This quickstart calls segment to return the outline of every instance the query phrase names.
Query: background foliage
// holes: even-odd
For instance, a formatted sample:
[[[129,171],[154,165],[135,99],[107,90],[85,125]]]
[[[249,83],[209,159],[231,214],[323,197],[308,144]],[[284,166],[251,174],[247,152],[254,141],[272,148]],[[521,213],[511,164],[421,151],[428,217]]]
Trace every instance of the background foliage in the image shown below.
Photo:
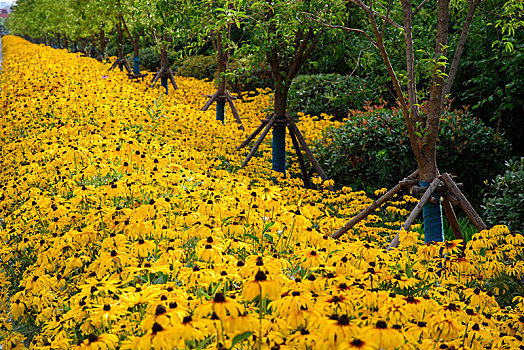
[[[496,222],[507,225],[512,230],[520,233],[524,232],[524,157],[519,160],[509,161],[506,164],[506,171],[502,174],[497,176],[491,183],[487,194],[484,200],[484,217],[489,224]]]
[[[365,112],[356,112],[339,127],[328,128],[316,145],[320,163],[329,175],[340,186],[348,185],[367,188],[391,187],[417,168],[408,140],[407,132],[402,127],[403,120],[400,112],[396,109],[389,109],[384,106],[370,108]],[[469,111],[446,111],[442,120],[437,153],[437,157],[440,171],[454,173],[465,186],[465,191],[478,201],[482,194],[485,180],[493,177],[504,170],[504,160],[508,158],[510,153],[510,143],[479,120],[473,117]]]

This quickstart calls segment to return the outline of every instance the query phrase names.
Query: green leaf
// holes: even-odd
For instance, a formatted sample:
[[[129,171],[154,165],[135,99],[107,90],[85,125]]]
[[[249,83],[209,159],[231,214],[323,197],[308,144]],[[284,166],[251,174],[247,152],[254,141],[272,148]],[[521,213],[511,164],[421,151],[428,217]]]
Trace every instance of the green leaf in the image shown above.
[[[257,242],[258,244],[259,242],[259,241],[258,237],[255,236],[251,234],[245,234],[245,236],[250,238]]]
[[[231,345],[230,349],[233,349],[235,345],[245,340],[250,337],[253,333],[252,331],[247,331],[234,337],[232,341],[232,345]]]
[[[266,224],[265,225],[263,230],[263,234],[264,233],[276,223],[274,222],[270,222]]]
[[[273,236],[269,234],[265,233],[264,236],[265,239],[269,242],[273,244],[274,243]]]

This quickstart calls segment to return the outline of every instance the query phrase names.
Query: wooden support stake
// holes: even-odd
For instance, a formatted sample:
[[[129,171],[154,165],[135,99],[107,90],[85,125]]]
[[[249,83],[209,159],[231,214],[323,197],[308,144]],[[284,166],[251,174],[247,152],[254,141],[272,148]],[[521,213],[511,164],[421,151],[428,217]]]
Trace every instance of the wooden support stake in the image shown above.
[[[248,145],[264,128],[274,117],[274,115],[272,115],[272,116],[269,120],[265,119],[261,121],[261,123],[257,128],[251,135],[236,148],[237,151]]]
[[[411,178],[417,176],[419,170],[417,170],[406,178],[400,182],[381,197],[375,201],[369,206],[358,214],[341,228],[334,233],[331,237],[334,238],[339,238],[363,219],[372,213],[383,204],[391,198],[403,188],[408,186],[408,180],[411,180]]]
[[[312,185],[308,174],[305,162],[300,149],[300,146],[297,139],[293,128],[288,125],[288,129],[292,140],[293,146],[296,152],[300,167],[302,174],[304,185],[306,188],[311,189]]]
[[[233,101],[233,96],[228,92],[230,91],[226,90],[226,100],[227,100],[229,104],[233,115],[236,121],[239,125],[239,127],[238,128],[243,131],[245,131],[245,129],[242,122],[235,105]]]
[[[460,207],[461,207],[473,224],[478,231],[481,231],[487,229],[486,225],[457,186],[448,173],[444,173],[440,177],[444,183],[449,189],[452,195],[458,199]]]
[[[320,166],[318,162],[309,148],[305,140],[297,126],[292,118],[288,113],[287,115],[287,119],[288,117],[290,127],[293,128],[295,134],[298,140],[314,168],[320,176],[323,181],[325,181],[328,179],[323,170]]]
[[[169,80],[170,80],[175,90],[179,89],[178,88],[178,87],[175,80],[174,76],[173,71],[169,68],[167,72]]]
[[[129,64],[129,63],[125,57],[123,58],[124,64],[124,65],[128,73],[128,74],[132,72],[132,70]]]
[[[243,162],[241,166],[242,168],[246,166],[249,161],[253,156],[266,136],[276,120],[276,116],[274,115],[266,126],[264,130],[260,136],[257,140],[255,144],[246,158]]]
[[[215,100],[216,100],[219,93],[218,89],[210,98],[206,103],[201,109],[201,111],[207,111],[207,110]]]
[[[442,201],[442,206],[449,224],[456,239],[461,239],[463,242],[465,248],[465,243],[461,230],[460,226],[458,222],[454,211],[450,203],[445,197]]]
[[[454,196],[448,191],[441,194],[443,198],[447,200],[449,202],[454,205],[459,205],[459,203],[458,199]]]
[[[411,175],[407,177],[398,183],[400,184],[404,187],[412,186],[417,185],[419,184],[420,180],[411,178],[412,175],[414,174],[418,174],[418,172],[416,172]]]
[[[418,216],[438,185],[440,180],[437,176],[431,183],[419,202],[415,207],[402,226],[401,230],[407,231],[413,223]],[[386,250],[390,250],[397,247],[399,243],[399,236],[400,230],[394,238]]]
[[[117,66],[118,58],[111,66],[108,71],[109,72],[110,72]]]
[[[153,86],[159,78],[163,72],[163,69],[160,69],[157,73],[152,79],[150,82],[151,86],[149,87],[153,87]]]
[[[412,186],[410,190],[410,194],[417,194],[424,193],[427,189],[427,187],[417,186]],[[435,189],[435,193],[440,194],[448,191],[448,189],[446,185],[440,185]],[[463,183],[456,183],[456,184],[459,189],[463,188]]]

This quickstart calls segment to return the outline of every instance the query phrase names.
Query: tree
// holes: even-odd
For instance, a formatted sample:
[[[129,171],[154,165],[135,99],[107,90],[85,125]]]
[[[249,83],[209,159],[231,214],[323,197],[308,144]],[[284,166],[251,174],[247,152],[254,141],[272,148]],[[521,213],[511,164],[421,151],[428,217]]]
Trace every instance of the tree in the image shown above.
[[[449,42],[450,0],[438,0],[438,6],[428,11],[436,11],[435,44],[432,56],[426,58],[431,70],[431,77],[425,91],[429,92],[428,101],[421,107],[419,95],[422,90],[417,86],[414,37],[418,34],[413,31],[413,19],[425,6],[429,6],[428,1],[424,0],[417,5],[410,0],[400,0],[400,7],[395,7],[392,0],[388,2],[378,1],[348,0],[364,12],[368,19],[369,27],[362,29],[328,24],[318,16],[310,14],[314,21],[323,23],[329,27],[342,29],[364,35],[379,51],[394,87],[403,115],[411,146],[417,161],[420,184],[426,187],[437,183],[440,174],[436,161],[436,147],[438,138],[439,124],[443,109],[457,71],[472,20],[481,0],[468,0],[466,13],[458,39],[453,45]],[[406,82],[404,87],[398,78],[398,73],[393,67],[384,40],[385,36],[390,33],[385,29],[392,26],[404,33]],[[438,197],[434,197],[436,203],[423,203],[425,236],[425,241],[443,241],[442,208]],[[347,225],[334,235],[338,237],[347,230]],[[453,58],[449,64],[448,57],[454,48]],[[397,18],[401,20],[402,25],[396,22]],[[391,246],[398,244],[397,238]],[[459,2],[458,7],[466,2]]]
[[[140,75],[140,38],[144,31],[144,24],[140,20],[139,11],[141,11],[139,0],[117,0],[119,8],[121,22],[132,44],[134,57],[133,58],[133,75]]]
[[[189,24],[189,20],[192,10],[191,1],[187,0],[153,0],[151,1],[143,1],[136,3],[138,12],[141,17],[141,21],[150,32],[153,39],[155,48],[160,55],[161,63],[160,69],[151,82],[153,84],[160,78],[162,87],[165,88],[165,93],[168,94],[168,79],[176,90],[177,86],[172,72],[169,66],[168,55],[169,50],[179,45],[183,45],[188,41],[190,31]]]
[[[320,36],[327,29],[315,23],[307,20],[303,14],[307,12],[326,16],[330,14],[330,9],[334,2],[322,0],[303,1],[295,0],[291,1],[287,0],[263,1],[251,2],[249,15],[251,19],[246,25],[246,30],[251,34],[250,53],[254,55],[259,62],[264,61],[269,64],[274,82],[274,114],[275,121],[270,120],[268,128],[274,123],[273,130],[272,151],[273,149],[272,169],[285,175],[286,171],[286,149],[285,145],[287,110],[287,100],[290,85],[295,78],[317,44]],[[324,178],[323,171],[316,169]]]
[[[204,106],[202,110],[206,111],[215,100],[216,102],[216,120],[225,123],[225,107],[226,101],[229,102],[232,112],[241,130],[245,130],[233,102],[233,98],[227,89],[227,78],[231,51],[237,46],[231,39],[232,24],[240,28],[240,20],[245,18],[244,4],[237,1],[225,1],[207,0],[205,1],[200,1],[200,6],[194,6],[201,11],[192,18],[197,21],[191,26],[198,29],[199,43],[210,41],[216,53],[217,65],[217,73],[218,77],[216,93],[211,96],[209,101]]]

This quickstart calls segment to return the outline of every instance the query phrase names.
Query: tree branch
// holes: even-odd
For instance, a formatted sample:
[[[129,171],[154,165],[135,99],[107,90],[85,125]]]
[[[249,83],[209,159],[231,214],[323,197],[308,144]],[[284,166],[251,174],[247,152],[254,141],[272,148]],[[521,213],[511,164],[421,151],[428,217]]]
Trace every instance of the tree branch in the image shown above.
[[[389,0],[388,5],[388,6],[385,19],[382,26],[381,33],[381,37],[383,37],[385,28],[385,26],[389,17],[390,12],[392,7],[392,1],[394,0]]]
[[[358,6],[362,8],[366,13],[372,26],[376,40],[376,45],[387,68],[390,78],[391,79],[403,112],[403,116],[409,136],[411,146],[417,160],[418,161],[422,159],[422,155],[418,145],[412,119],[411,118],[407,102],[395,72],[392,66],[386,49],[383,43],[381,34],[380,33],[372,11],[369,7],[364,4],[361,0],[356,0]],[[410,29],[404,33],[411,32],[411,27],[406,27]],[[408,63],[408,56],[406,56],[406,60]],[[408,25],[411,25],[410,21]],[[408,90],[409,92],[409,85]]]
[[[446,97],[450,92],[453,82],[457,72],[460,61],[465,45],[470,26],[472,22],[474,14],[481,0],[469,0],[470,5],[463,26],[459,39],[450,68],[446,82],[445,88],[443,89],[442,96],[442,101],[444,101]]]
[[[419,119],[418,101],[416,91],[417,91],[416,86],[414,63],[415,62],[414,55],[414,50],[412,32],[412,23],[411,0],[401,0],[403,15],[404,33],[405,45],[406,63],[407,79],[409,106],[412,114],[412,118],[417,122]]]
[[[403,30],[405,28],[387,16],[380,13],[372,9],[372,7],[368,6],[360,0],[347,0],[355,4],[364,9],[365,7],[366,11],[366,12],[370,12],[375,16],[377,16],[381,18],[390,24],[399,29]]]
[[[121,13],[119,16],[122,23],[126,32],[130,39],[131,40],[133,41],[133,37],[129,28],[128,27],[127,22],[125,20],[123,15]]]
[[[288,76],[288,80],[292,80],[299,70],[305,59],[303,60],[305,51],[306,53],[306,48],[308,48],[309,42],[314,34],[313,33],[313,28],[309,28],[308,32],[303,37],[296,51],[295,57],[289,69]],[[304,35],[301,33],[297,33],[297,37]],[[317,37],[318,39],[318,34]]]
[[[430,87],[430,92],[427,115],[426,122],[426,132],[423,138],[422,146],[423,150],[434,150],[436,146],[439,128],[439,124],[443,106],[442,93],[444,86],[445,61],[441,57],[446,55],[446,50],[448,38],[449,26],[449,0],[439,0],[438,4],[436,32],[435,47],[435,66],[433,72],[432,81]],[[425,177],[420,179],[428,181]],[[427,176],[429,174],[421,174]],[[432,176],[437,174],[430,174]]]
[[[364,31],[359,29],[345,27],[345,26],[338,25],[334,25],[327,23],[324,22],[319,19],[319,17],[309,13],[302,13],[304,14],[311,20],[324,26],[328,28],[335,29],[339,29],[344,30],[349,32],[353,32],[361,34],[367,38],[376,48],[378,46],[371,36]]]
[[[413,16],[417,14],[428,1],[429,0],[423,0],[416,8],[413,12]]]

